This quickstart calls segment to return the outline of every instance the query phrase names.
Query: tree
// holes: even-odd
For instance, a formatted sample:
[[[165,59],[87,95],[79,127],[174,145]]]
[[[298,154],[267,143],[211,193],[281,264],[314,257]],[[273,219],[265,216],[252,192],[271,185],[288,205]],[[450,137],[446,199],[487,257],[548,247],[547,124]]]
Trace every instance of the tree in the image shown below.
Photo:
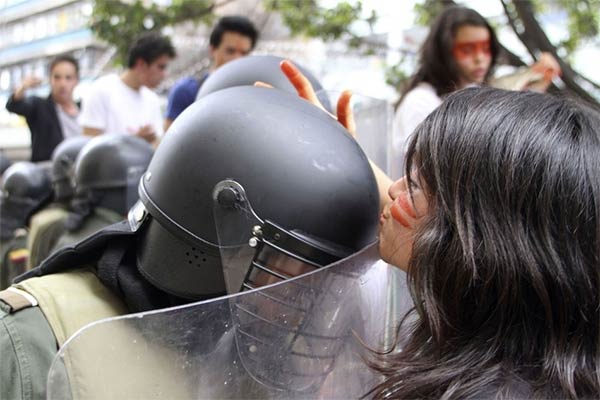
[[[116,64],[125,64],[128,47],[135,37],[145,31],[158,30],[186,21],[191,21],[209,25],[213,24],[216,10],[223,6],[237,0],[172,0],[171,4],[164,6],[142,0],[123,1],[111,0],[96,0],[91,18],[90,27],[97,36],[117,48]],[[264,7],[271,12],[279,12],[293,35],[305,35],[311,37],[319,37],[327,41],[345,39],[353,48],[368,42],[366,39],[352,33],[350,25],[361,18],[362,5],[360,1],[353,3],[341,2],[332,8],[320,7],[316,0],[263,0]],[[375,21],[377,16],[373,13],[365,20],[372,25]]]
[[[502,3],[508,23],[533,57],[541,51],[549,51],[560,61],[566,91],[597,105],[599,100],[590,94],[590,90],[597,90],[600,94],[600,85],[577,72],[570,66],[569,55],[581,45],[591,40],[597,40],[600,16],[600,0],[496,0]],[[146,30],[158,30],[187,20],[210,25],[214,22],[216,9],[235,0],[173,0],[165,7],[146,0],[96,0],[91,25],[92,29],[99,37],[118,47],[118,63],[124,62],[128,46],[136,35]],[[344,41],[349,47],[368,53],[386,46],[373,38],[373,27],[378,18],[375,12],[363,16],[362,0],[340,1],[332,7],[323,7],[320,0],[262,0],[267,12],[278,12],[293,35],[301,35],[320,38],[326,41]],[[560,10],[567,14],[569,38],[559,43],[551,43],[535,16],[550,9]],[[416,24],[429,25],[445,6],[456,4],[454,0],[424,0],[415,5]],[[402,83],[410,74],[398,66],[390,66],[386,74],[387,81],[399,90]],[[504,47],[498,63],[522,67],[526,62]],[[370,28],[357,35],[355,27],[358,23]]]
[[[122,65],[126,63],[126,59],[128,48],[136,36],[146,31],[160,30],[167,26],[171,26],[184,21],[195,21],[207,24],[212,24],[215,17],[214,10],[234,0],[222,0],[218,2],[207,0],[173,0],[169,6],[160,6],[153,2],[149,3],[143,0],[136,0],[125,2],[113,0],[96,0],[90,22],[90,27],[97,36],[117,48],[116,64]]]

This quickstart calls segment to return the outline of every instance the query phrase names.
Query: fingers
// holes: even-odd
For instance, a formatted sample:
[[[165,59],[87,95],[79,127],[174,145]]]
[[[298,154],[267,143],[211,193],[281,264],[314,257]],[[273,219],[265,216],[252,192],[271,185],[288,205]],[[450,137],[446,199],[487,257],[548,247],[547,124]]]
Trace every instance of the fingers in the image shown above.
[[[323,109],[322,105],[318,99],[314,90],[309,80],[301,73],[299,69],[292,64],[289,60],[283,60],[280,64],[280,68],[295,88],[299,95],[301,97],[305,99],[315,105]]]
[[[273,88],[273,86],[267,83],[260,81],[256,81],[253,86],[258,87],[269,88]]]
[[[545,52],[540,55],[539,59],[532,67],[533,70],[543,74],[546,81],[549,81],[556,77],[561,75],[561,70],[560,65],[556,59],[549,52]]]
[[[135,136],[137,136],[151,143],[156,139],[156,134],[152,125],[144,125],[137,130],[137,132],[135,132]]]
[[[318,98],[310,82],[299,69],[288,60],[283,60],[280,64],[280,68],[297,91],[299,96],[322,109],[326,112],[333,118],[338,120],[350,133],[352,137],[355,137],[356,127],[350,103],[352,93],[349,91],[344,91],[339,98],[337,106],[337,118],[326,110]],[[258,81],[254,86],[261,86]]]
[[[349,132],[352,137],[356,138],[356,127],[354,118],[351,106],[351,100],[352,92],[348,90],[344,90],[341,94],[338,100],[337,107],[337,116],[338,120]]]
[[[32,88],[37,86],[41,84],[42,83],[41,79],[34,76],[30,76],[26,78],[25,78],[22,84],[23,84],[24,87],[28,88]]]

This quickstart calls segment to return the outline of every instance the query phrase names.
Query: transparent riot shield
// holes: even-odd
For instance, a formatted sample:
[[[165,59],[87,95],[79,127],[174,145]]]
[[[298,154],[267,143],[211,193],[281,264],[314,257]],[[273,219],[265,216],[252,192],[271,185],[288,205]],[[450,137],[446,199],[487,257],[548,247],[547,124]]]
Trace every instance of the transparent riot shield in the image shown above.
[[[213,194],[216,225],[228,291],[237,293],[221,298],[174,308],[108,319],[91,324],[69,339],[56,356],[48,378],[48,395],[50,399],[77,398],[292,398],[358,398],[379,382],[380,376],[369,369],[362,360],[367,346],[379,350],[389,347],[396,323],[409,303],[406,292],[391,297],[389,292],[399,290],[397,284],[402,275],[379,259],[376,244],[328,266],[321,266],[332,247],[295,231],[288,232],[254,213],[242,186],[231,180],[218,183]],[[392,298],[405,300],[390,304]]]
[[[390,176],[396,178],[392,173],[401,170],[401,167],[396,167],[395,163],[398,158],[394,153],[392,142],[392,130],[393,112],[391,104],[388,101],[354,93],[352,97],[351,103],[356,125],[356,130],[357,140],[363,150],[369,159]],[[339,98],[340,92],[330,91],[318,91],[319,98],[328,97],[331,104],[335,107]]]

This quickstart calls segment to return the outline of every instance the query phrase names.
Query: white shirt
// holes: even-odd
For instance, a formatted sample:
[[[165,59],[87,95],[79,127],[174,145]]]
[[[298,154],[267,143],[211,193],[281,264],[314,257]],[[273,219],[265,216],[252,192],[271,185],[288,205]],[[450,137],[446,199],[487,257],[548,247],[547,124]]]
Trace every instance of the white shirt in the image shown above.
[[[64,109],[59,105],[55,103],[55,106],[60,125],[61,125],[63,136],[65,139],[68,138],[78,136],[82,134],[82,129],[78,122],[78,115],[71,115],[64,111]]]
[[[148,124],[152,125],[157,136],[162,136],[163,130],[162,117],[159,98],[153,91],[143,86],[138,90],[133,89],[125,84],[117,74],[109,74],[98,79],[93,83],[88,94],[83,102],[79,118],[79,122],[82,127],[88,127],[102,130],[104,133],[119,134],[134,134],[143,126]]]
[[[426,82],[422,82],[413,89],[407,93],[396,111],[394,119],[392,144],[394,157],[391,175],[395,177],[404,175],[404,156],[406,152],[410,137],[419,124],[442,103],[442,100],[437,94],[433,86]]]

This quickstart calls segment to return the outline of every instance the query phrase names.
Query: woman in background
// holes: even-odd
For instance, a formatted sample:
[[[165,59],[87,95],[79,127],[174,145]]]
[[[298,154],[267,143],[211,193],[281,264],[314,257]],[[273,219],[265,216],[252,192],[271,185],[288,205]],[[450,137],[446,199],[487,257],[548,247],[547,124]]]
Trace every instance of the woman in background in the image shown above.
[[[470,86],[489,84],[500,52],[500,46],[493,29],[480,14],[469,8],[453,6],[445,9],[435,20],[421,49],[418,69],[402,92],[394,122],[393,146],[399,157],[398,162],[402,161],[408,138],[419,124],[435,109],[441,104],[443,98],[451,92]],[[560,73],[560,67],[554,58],[548,53],[543,53],[538,62],[518,75],[519,79],[501,79],[491,85],[508,89],[531,89],[544,92],[550,84],[552,79]]]

